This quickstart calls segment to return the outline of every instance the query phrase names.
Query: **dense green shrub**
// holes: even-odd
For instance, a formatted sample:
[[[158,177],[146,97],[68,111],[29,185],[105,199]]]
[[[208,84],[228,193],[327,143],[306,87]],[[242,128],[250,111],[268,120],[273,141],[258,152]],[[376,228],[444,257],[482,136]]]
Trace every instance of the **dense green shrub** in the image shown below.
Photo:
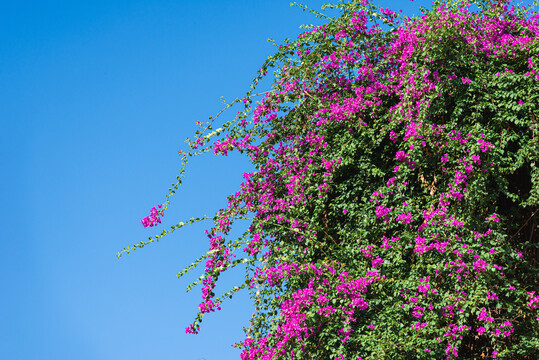
[[[228,206],[215,214],[213,227],[207,231],[211,249],[189,268],[204,260],[207,264],[201,279],[204,299],[196,320],[186,331],[196,333],[203,315],[219,308],[224,299],[243,289],[250,291],[256,310],[241,346],[243,359],[426,359],[465,358],[537,359],[539,355],[538,219],[539,205],[539,97],[539,15],[506,1],[436,2],[416,18],[409,18],[358,0],[335,6],[341,13],[325,25],[309,29],[268,59],[243,102],[246,109],[217,129],[218,118],[203,124],[182,160],[211,150],[222,156],[235,149],[249,157],[257,171],[246,174],[238,192],[228,197]],[[247,280],[219,298],[212,292],[221,272],[240,264],[247,265]],[[276,72],[272,89],[252,108],[255,87],[271,68]],[[239,239],[227,239],[232,223],[238,219],[250,220],[249,231]],[[165,204],[144,220],[145,226],[156,225],[168,205],[169,196]],[[186,224],[180,223],[160,235],[126,250],[141,247]],[[180,185],[183,171],[171,192]]]

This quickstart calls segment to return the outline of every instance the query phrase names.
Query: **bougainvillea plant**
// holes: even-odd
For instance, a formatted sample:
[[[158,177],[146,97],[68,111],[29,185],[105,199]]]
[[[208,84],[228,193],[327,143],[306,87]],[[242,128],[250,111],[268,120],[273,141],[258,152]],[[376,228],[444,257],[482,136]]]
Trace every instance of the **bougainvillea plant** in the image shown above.
[[[256,170],[243,174],[244,180],[212,219],[214,225],[206,231],[210,250],[178,275],[206,263],[198,284],[202,285],[202,300],[195,320],[185,332],[198,333],[203,316],[218,309],[239,290],[249,291],[256,311],[245,330],[246,338],[238,343],[242,360],[259,359],[539,359],[539,16],[531,5],[527,7],[507,1],[436,1],[413,19],[363,0],[356,0],[327,6],[340,12],[323,26],[309,27],[295,40],[288,41],[264,63],[247,94],[231,103],[243,106],[232,121],[221,122],[218,116],[201,124],[194,139],[188,140],[188,150],[180,153],[184,165],[164,204],[142,220],[144,226],[158,225],[184,175],[185,164],[191,157],[208,152],[224,156],[236,150],[248,157]],[[221,273],[238,265],[246,268],[246,279],[219,297],[213,291]],[[127,252],[144,246],[182,227],[205,218],[194,218],[174,225],[149,240],[121,250]],[[230,238],[231,225],[239,220],[249,221],[248,231],[239,238]],[[270,90],[255,95],[257,86],[271,69],[275,75]]]

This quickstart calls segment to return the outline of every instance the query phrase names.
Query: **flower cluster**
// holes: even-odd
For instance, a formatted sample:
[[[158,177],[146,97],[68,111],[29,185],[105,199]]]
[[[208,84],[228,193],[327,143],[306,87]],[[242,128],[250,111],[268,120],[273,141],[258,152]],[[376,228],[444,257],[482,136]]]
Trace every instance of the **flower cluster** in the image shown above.
[[[151,227],[156,226],[156,225],[161,223],[161,218],[159,217],[163,215],[163,210],[159,210],[162,209],[163,205],[161,204],[162,205],[158,205],[158,207],[153,207],[150,212],[150,215],[142,219],[141,222],[144,227]]]

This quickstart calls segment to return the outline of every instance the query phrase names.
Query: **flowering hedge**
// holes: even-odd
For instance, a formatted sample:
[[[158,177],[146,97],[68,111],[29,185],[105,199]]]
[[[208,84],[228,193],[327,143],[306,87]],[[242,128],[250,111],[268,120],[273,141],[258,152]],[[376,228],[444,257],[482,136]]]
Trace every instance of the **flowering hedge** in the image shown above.
[[[206,262],[200,281],[203,298],[195,321],[185,331],[197,334],[203,315],[219,309],[226,298],[241,290],[249,291],[256,308],[240,347],[242,359],[478,359],[488,357],[504,359],[537,359],[539,355],[539,213],[539,81],[539,14],[508,1],[436,2],[413,19],[363,0],[330,6],[341,13],[322,26],[309,28],[296,39],[280,46],[278,52],[266,61],[246,96],[229,104],[244,103],[234,120],[221,123],[218,116],[203,124],[182,156],[184,166],[190,157],[211,151],[220,156],[236,150],[248,157],[257,171],[246,173],[238,191],[228,197],[228,205],[216,213],[207,232],[210,250],[178,275]],[[213,291],[221,273],[238,265],[246,267],[246,280],[219,297]],[[142,221],[145,226],[157,225],[185,173],[182,169],[163,206]],[[135,250],[201,218],[193,218],[123,251]],[[276,76],[270,91],[255,95],[255,88],[271,69]],[[249,221],[248,231],[238,239],[229,239],[231,226],[238,220]]]

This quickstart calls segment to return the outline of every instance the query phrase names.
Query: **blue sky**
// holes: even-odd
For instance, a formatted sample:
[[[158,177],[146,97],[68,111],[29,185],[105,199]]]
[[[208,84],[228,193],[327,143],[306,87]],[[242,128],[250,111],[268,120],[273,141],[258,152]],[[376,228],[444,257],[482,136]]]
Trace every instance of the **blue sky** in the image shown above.
[[[208,248],[203,224],[179,231],[156,244],[119,259],[115,256],[119,249],[145,239],[157,230],[143,228],[140,221],[153,206],[162,202],[180,166],[177,151],[183,147],[183,139],[195,131],[195,120],[205,120],[222,109],[221,96],[230,99],[245,94],[256,71],[274,49],[265,39],[297,36],[300,24],[318,21],[285,0],[169,1],[78,1],[4,2],[0,14],[0,144],[2,172],[1,185],[3,232],[0,257],[0,282],[3,286],[0,308],[0,359],[145,359],[226,360],[239,358],[239,352],[229,345],[244,338],[242,330],[253,311],[246,294],[224,304],[222,312],[205,317],[200,335],[185,335],[184,328],[193,320],[201,294],[198,288],[186,295],[185,287],[199,272],[178,280],[175,274]],[[191,161],[184,186],[174,199],[163,221],[165,227],[195,215],[209,215],[226,204],[225,195],[235,192],[249,163],[235,155],[216,158],[211,155]],[[418,2],[380,1],[382,5],[396,10],[405,5],[408,15],[417,10]],[[240,271],[223,278],[225,286],[244,276]],[[313,8],[318,9],[325,1],[305,0]]]

